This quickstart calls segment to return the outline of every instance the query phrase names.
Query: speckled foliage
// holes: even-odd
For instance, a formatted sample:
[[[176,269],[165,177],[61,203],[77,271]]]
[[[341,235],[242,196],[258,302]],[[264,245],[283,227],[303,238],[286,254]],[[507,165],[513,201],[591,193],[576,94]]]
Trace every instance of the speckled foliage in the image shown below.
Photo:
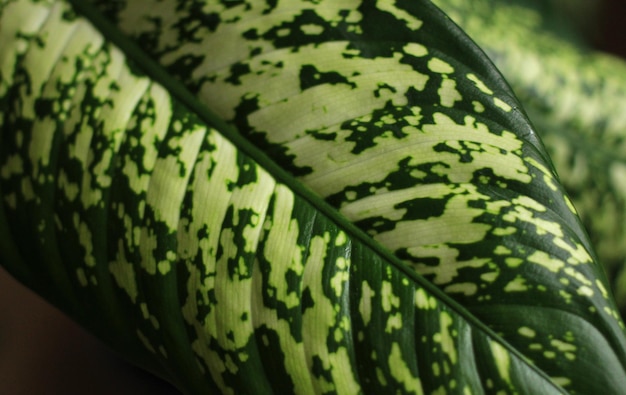
[[[492,65],[461,31],[428,1],[127,1],[77,2],[17,0],[0,2],[0,252],[3,264],[16,276],[55,303],[134,362],[169,380],[186,393],[276,394],[429,393],[617,393],[626,386],[626,338],[605,278],[572,206],[556,178],[545,151],[515,98]]]
[[[565,187],[580,213],[601,262],[607,270],[622,313],[626,315],[626,160],[624,139],[626,135],[626,63],[609,55],[593,51],[578,35],[562,27],[559,18],[561,14],[540,13],[535,1],[518,1],[508,2],[489,0],[472,1],[436,0],[436,4],[449,14],[488,54],[509,81],[536,125]],[[590,4],[580,4],[583,12]]]

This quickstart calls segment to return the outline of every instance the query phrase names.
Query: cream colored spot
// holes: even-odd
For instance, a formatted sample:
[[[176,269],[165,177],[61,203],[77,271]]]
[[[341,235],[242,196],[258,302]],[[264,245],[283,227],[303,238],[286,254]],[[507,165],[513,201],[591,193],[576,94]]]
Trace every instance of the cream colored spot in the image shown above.
[[[499,343],[492,341],[489,342],[496,366],[500,376],[506,383],[511,383],[510,372],[510,366],[511,364],[509,352]]]
[[[500,99],[498,98],[494,98],[494,104],[501,109],[506,112],[510,112],[512,109],[512,107]]]
[[[524,337],[533,338],[536,336],[536,331],[528,327],[521,327],[518,329],[518,333]]]
[[[467,74],[467,78],[474,83],[479,90],[489,95],[493,95],[493,91],[488,88],[476,75],[472,74]]]
[[[398,343],[394,342],[389,357],[388,362],[390,369],[391,376],[393,377],[404,386],[405,392],[403,393],[410,394],[421,395],[423,392],[420,379],[413,374],[407,365],[402,355],[402,349]]]
[[[553,258],[545,252],[541,251],[536,251],[528,257],[528,261],[539,265],[544,267],[552,272],[556,273],[564,267],[565,265],[561,260]]]
[[[444,311],[440,313],[440,331],[434,337],[434,341],[440,344],[443,352],[448,355],[449,359],[452,364],[457,364],[457,355],[455,343],[451,332],[450,328],[453,324],[453,320],[451,315]]]
[[[410,13],[391,4],[393,2],[387,1],[382,2],[378,2],[377,7],[381,10],[388,12],[393,15],[400,20],[404,21],[407,27],[414,30],[418,30],[422,26],[423,22],[412,15]]]
[[[324,30],[322,26],[314,24],[305,24],[301,26],[300,27],[300,28],[305,34],[310,35],[317,35],[321,34]]]
[[[454,68],[451,65],[444,61],[438,58],[433,58],[429,60],[428,64],[428,68],[432,71],[436,73],[445,74],[449,74],[454,72]]]
[[[442,84],[438,92],[440,98],[440,102],[442,106],[450,108],[454,107],[455,101],[461,101],[463,97],[462,97],[460,93],[456,88],[456,81],[452,79],[445,78],[442,82]]]
[[[361,299],[359,305],[359,311],[364,322],[364,325],[367,326],[371,319],[371,301],[375,294],[375,293],[366,281],[363,281],[361,289],[362,293]]]
[[[461,293],[467,296],[475,295],[477,291],[477,285],[474,283],[457,283],[445,287],[443,292],[450,293]]]
[[[505,292],[522,292],[528,290],[528,286],[526,284],[526,280],[522,277],[518,275],[516,278],[507,284],[504,289]]]
[[[428,51],[426,47],[420,44],[416,43],[407,43],[403,48],[404,52],[408,54],[412,55],[416,57],[422,57],[428,54]]]

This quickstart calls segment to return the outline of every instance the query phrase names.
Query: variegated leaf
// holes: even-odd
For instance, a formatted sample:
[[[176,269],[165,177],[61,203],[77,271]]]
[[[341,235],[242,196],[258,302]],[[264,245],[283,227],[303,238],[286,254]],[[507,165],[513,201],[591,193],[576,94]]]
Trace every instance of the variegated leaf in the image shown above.
[[[214,112],[237,125],[240,131],[372,237],[367,237],[216,118],[82,2],[74,5],[98,26],[76,17],[62,2],[7,2],[3,9],[2,92],[1,180],[6,220],[4,230],[18,248],[3,257],[26,261],[32,268],[13,270],[117,348],[190,393],[219,390],[225,393],[492,392],[548,393],[562,387],[578,393],[624,387],[624,335],[591,249],[532,129],[502,80],[478,50],[428,2],[391,3],[217,3],[114,3],[122,30],[130,32]],[[381,243],[467,307],[463,309],[384,250]]]
[[[623,313],[626,308],[626,159],[623,139],[626,134],[626,116],[623,110],[626,102],[626,62],[609,55],[593,51],[579,39],[574,39],[558,30],[560,20],[539,13],[526,1],[515,4],[486,0],[472,2],[471,9],[468,2],[449,0],[435,1],[480,44],[503,72],[537,125],[566,189],[580,213],[602,264],[606,268]]]

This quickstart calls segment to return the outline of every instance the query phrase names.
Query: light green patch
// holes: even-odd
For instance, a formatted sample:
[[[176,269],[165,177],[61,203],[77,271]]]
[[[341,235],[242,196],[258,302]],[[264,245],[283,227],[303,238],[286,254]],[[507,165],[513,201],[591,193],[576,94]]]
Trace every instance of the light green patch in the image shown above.
[[[24,93],[22,101],[23,117],[29,119],[36,119],[34,102],[38,94],[42,93],[42,88],[47,82],[52,73],[52,68],[58,64],[58,59],[66,49],[65,47],[73,34],[77,33],[77,24],[66,21],[61,17],[66,8],[66,4],[58,4],[49,10],[50,14],[37,32],[31,32],[41,37],[54,37],[54,40],[46,40],[45,45],[30,45],[21,63],[24,68],[28,73],[30,85],[29,91]],[[36,149],[29,152],[32,162],[36,164],[40,160],[47,162],[47,158],[38,157],[37,153],[43,154],[45,150]],[[14,70],[7,70],[6,76],[13,76]],[[92,35],[94,40],[98,41],[98,35]],[[7,21],[6,17],[2,21],[3,25]],[[42,63],[41,59],[50,60]],[[48,144],[43,144],[39,147],[44,147]],[[32,8],[29,3],[27,9]],[[25,21],[31,18],[24,17]],[[3,42],[7,39],[3,37]],[[97,41],[93,44],[97,46]],[[84,33],[84,30],[78,32]]]
[[[515,279],[511,281],[505,286],[504,291],[507,292],[523,292],[528,290],[529,288],[526,284],[526,279],[518,275]]]
[[[472,101],[473,108],[476,113],[483,113],[485,110],[485,108],[483,104],[478,101]]]
[[[423,264],[416,264],[415,267],[418,272],[423,275],[434,275],[433,283],[440,285],[453,282],[459,275],[460,270],[468,268],[481,268],[486,266],[492,260],[487,258],[481,259],[474,259],[467,261],[458,261],[459,250],[443,245],[437,246],[429,246],[412,248],[408,251],[412,256],[419,257],[435,257],[439,258],[440,264],[436,266],[432,266]]]
[[[347,269],[347,264],[343,268],[339,268],[330,280],[330,284],[334,291],[336,297],[340,297],[344,291],[345,285],[348,281],[350,277],[350,275]],[[345,258],[339,258],[342,259],[345,263]]]
[[[172,231],[177,230],[180,211],[180,207],[185,193],[192,167],[196,160],[201,143],[205,136],[206,130],[204,126],[196,125],[194,129],[186,130],[182,134],[169,139],[168,144],[172,149],[177,150],[178,154],[156,159],[146,198],[147,204],[152,207],[155,214],[156,220],[163,222]]]
[[[452,108],[457,101],[461,101],[463,98],[459,91],[456,88],[456,81],[452,79],[444,78],[442,82],[441,86],[438,91],[438,94],[440,98],[440,104],[445,107]]]
[[[142,259],[141,260],[141,266],[147,273],[152,275],[156,273],[157,269],[154,255],[154,251],[157,246],[157,237],[152,230],[142,226],[141,231],[141,237],[140,250]]]
[[[388,365],[390,368],[391,375],[395,380],[403,385],[406,394],[412,394],[419,395],[423,394],[423,388],[422,390],[421,380],[412,373],[410,368],[407,365],[402,355],[402,349],[398,343],[394,342],[392,346],[388,361]]]
[[[506,112],[510,112],[512,109],[512,107],[500,99],[496,97],[492,100],[494,100],[494,104],[499,108]]]
[[[399,308],[400,304],[400,298],[393,293],[393,284],[387,281],[383,281],[381,289],[382,308],[384,312],[388,313],[394,308]]]
[[[276,31],[276,35],[280,37],[285,37],[289,35],[290,35],[291,32],[289,28],[281,28]]]
[[[469,207],[468,204],[471,199],[468,195],[454,195],[448,201],[443,215],[424,220],[404,221],[397,223],[394,230],[378,234],[374,238],[392,251],[409,246],[409,253],[414,256],[435,256],[456,254],[455,250],[441,245],[444,240],[450,243],[470,244],[482,240],[491,226],[475,222],[474,218],[482,214],[482,210]],[[473,260],[471,264],[481,265],[481,259]],[[441,262],[450,262],[447,258]],[[438,232],[433,232],[432,229],[438,229]],[[419,241],[419,246],[413,246]],[[430,268],[434,270],[440,270],[437,268]],[[436,246],[441,246],[437,250]]]
[[[22,158],[18,155],[10,155],[6,160],[4,165],[0,169],[0,177],[7,179],[14,175],[24,174],[23,163]]]
[[[408,12],[393,5],[391,1],[386,1],[384,2],[380,2],[376,4],[377,8],[383,11],[385,11],[393,15],[398,19],[405,23],[407,27],[413,30],[418,30],[423,24],[423,22]],[[396,4],[396,1],[392,2]]]
[[[566,377],[551,377],[552,381],[558,385],[565,388],[566,387],[570,385],[571,385],[571,379]]]
[[[52,117],[46,117],[45,119],[37,118],[33,127],[33,134],[37,136],[37,138],[31,139],[28,151],[29,156],[33,165],[33,171],[32,173],[33,179],[37,179],[40,174],[41,168],[46,168],[49,164],[49,160],[52,147],[52,141],[54,138],[55,133],[48,132],[56,129],[57,120]]]
[[[564,250],[568,252],[570,256],[567,261],[569,264],[574,265],[592,263],[593,261],[587,250],[580,244],[576,242],[575,248],[561,238],[554,239],[554,244]],[[584,276],[579,274],[580,275],[576,276],[578,280],[589,285],[589,281]],[[570,275],[575,276],[574,273]]]
[[[346,347],[342,347],[336,352],[329,355],[330,363],[330,367],[333,377],[334,382],[337,393],[342,394],[355,394],[359,393],[360,387],[353,374],[352,365],[347,363],[350,359]]]
[[[294,202],[294,196],[285,186],[278,184],[274,191],[275,207],[281,207],[273,211],[271,218],[271,227],[269,228],[265,237],[266,247],[264,250],[264,256],[270,262],[276,262],[288,256],[289,269],[294,271],[298,275],[302,275],[304,268],[302,260],[302,252],[301,248],[298,244],[299,226],[298,221],[292,217]],[[276,289],[277,293],[276,298],[286,304],[289,309],[301,304],[297,292],[289,292],[287,285],[284,278],[284,268],[280,267],[272,268],[269,274],[268,285]]]
[[[577,294],[583,296],[588,297],[590,298],[594,296],[594,292],[590,287],[586,286],[582,285],[584,286],[580,286],[577,290]]]
[[[74,201],[78,195],[80,191],[78,185],[69,181],[66,173],[62,168],[59,173],[57,180],[57,184],[60,189],[65,193],[66,198],[70,201]]]
[[[79,283],[82,287],[86,287],[88,284],[88,282],[85,271],[83,268],[78,268],[76,271],[77,278]]]
[[[435,342],[440,344],[442,350],[448,357],[449,361],[453,364],[457,364],[457,354],[455,342],[451,333],[450,328],[454,322],[452,318],[448,312],[442,311],[439,318],[440,326],[440,330],[433,338]]]
[[[499,272],[497,271],[493,271],[495,272],[489,272],[481,274],[480,279],[486,282],[487,282],[491,283],[495,281],[499,275]]]
[[[510,378],[511,362],[509,352],[499,343],[491,341],[489,343],[496,367],[502,380],[511,386],[511,376]]]
[[[557,339],[551,339],[550,344],[555,348],[561,352],[575,352],[578,348],[573,344],[568,343]]]
[[[392,333],[394,330],[398,330],[402,329],[402,316],[399,312],[395,314],[391,315],[388,317],[385,329],[386,334],[387,333]]]
[[[564,299],[565,303],[570,304],[572,300],[572,296],[569,292],[562,290],[560,290],[559,293],[560,296]]]
[[[443,291],[449,294],[452,293],[461,293],[467,296],[470,296],[476,294],[478,288],[476,283],[457,283],[446,286]]]
[[[126,258],[123,247],[123,241],[118,239],[118,251],[114,260],[109,263],[109,270],[118,286],[124,290],[128,295],[133,303],[137,303],[138,290],[135,275],[135,271],[133,265]]]
[[[93,254],[93,240],[91,230],[85,222],[81,221],[79,215],[74,212],[73,219],[74,228],[78,229],[79,242],[84,249],[85,253],[84,258],[84,264],[89,267],[95,267],[96,263],[95,258]]]
[[[543,181],[552,191],[556,192],[559,190],[553,173],[545,166],[537,161],[536,159],[530,157],[526,157],[525,161],[543,173]]]
[[[305,267],[303,286],[311,288],[311,294],[315,296],[313,306],[305,311],[302,317],[303,335],[308,339],[310,347],[307,352],[307,360],[310,365],[314,357],[319,358],[323,368],[330,371],[332,375],[332,382],[336,385],[335,390],[339,393],[353,394],[358,392],[358,385],[353,373],[350,358],[345,347],[340,347],[336,352],[331,352],[326,346],[328,336],[332,333],[336,336],[335,329],[342,324],[337,322],[337,313],[334,302],[324,296],[322,276],[316,275],[319,271],[320,263],[325,261],[327,247],[331,240],[327,232],[322,236],[316,236],[311,239],[309,255]],[[324,377],[312,377],[315,391],[320,391],[326,384]],[[321,327],[320,323],[327,323]]]
[[[556,353],[553,351],[544,351],[543,356],[547,359],[555,359],[556,357]]]
[[[566,265],[562,261],[556,258],[553,258],[544,251],[536,251],[527,258],[529,262],[534,263],[543,267],[554,273],[558,273]]]
[[[3,77],[3,81],[0,82],[0,96],[4,96],[7,90],[13,82],[12,78],[14,69],[18,54],[23,54],[28,48],[28,44],[26,38],[37,33],[41,27],[50,17],[50,8],[49,4],[42,4],[32,3],[25,7],[23,3],[12,2],[5,2],[2,6],[3,19],[0,28],[0,35],[7,37],[14,35],[8,39],[0,40],[0,53],[14,55],[12,56],[5,56],[0,64],[0,73]]]
[[[365,326],[367,326],[371,320],[372,304],[372,299],[376,294],[366,281],[363,280],[361,290],[361,298],[359,304],[359,311],[363,320]]]
[[[520,205],[528,208],[534,211],[539,212],[545,212],[547,208],[535,200],[527,196],[520,196],[512,200],[512,203],[516,205]]]
[[[563,237],[563,232],[560,223],[556,222],[548,221],[542,218],[535,216],[534,212],[520,205],[516,205],[514,209],[502,216],[502,219],[507,222],[514,223],[520,221],[532,224],[536,227],[536,233],[541,236],[543,235],[550,234],[559,237]]]
[[[452,182],[469,183],[475,171],[485,167],[492,169],[494,173],[506,179],[515,180],[524,183],[528,183],[533,179],[528,173],[528,167],[515,152],[521,148],[523,143],[515,134],[505,131],[499,135],[490,132],[486,124],[477,121],[473,116],[466,116],[461,124],[457,123],[447,115],[440,113],[433,113],[434,124],[424,125],[423,129],[425,133],[437,135],[437,141],[453,141],[458,140],[458,136],[463,136],[464,141],[476,143],[485,148],[485,152],[476,151],[472,152],[473,161],[468,163],[460,162],[458,156],[451,154],[449,159],[442,153],[438,153],[438,158],[454,164],[453,171],[448,169],[449,177]],[[494,163],[501,163],[506,165],[499,166]],[[503,154],[499,149],[504,150]]]
[[[418,309],[422,310],[435,309],[437,306],[437,300],[433,297],[428,295],[423,288],[418,288],[415,293],[415,304]]]
[[[323,33],[324,29],[322,26],[314,24],[305,24],[300,26],[300,28],[304,34],[309,35],[318,35],[322,33]]]
[[[423,90],[429,77],[417,72],[408,65],[403,65],[399,62],[403,54],[397,51],[392,58],[367,59],[343,56],[353,51],[348,44],[339,41],[303,47],[298,51],[278,50],[250,63],[251,73],[240,77],[241,85],[235,86],[226,81],[213,83],[211,89],[217,92],[229,92],[227,96],[220,94],[220,107],[225,108],[221,115],[228,118],[234,115],[234,110],[244,95],[251,92],[257,93],[261,108],[248,116],[249,125],[258,131],[273,131],[267,135],[271,142],[287,143],[296,158],[297,164],[308,165],[315,163],[314,174],[323,163],[309,162],[308,157],[323,146],[332,144],[311,138],[312,142],[296,141],[308,131],[329,128],[325,133],[335,132],[346,119],[356,119],[383,107],[389,102],[397,106],[406,106],[407,78],[414,89]],[[303,66],[311,64],[311,58],[320,59],[315,65],[319,72],[335,72],[348,77],[351,84],[323,84],[301,91],[299,79],[292,76],[298,75]],[[342,112],[330,111],[326,105],[316,105],[321,97],[332,97],[334,103],[341,103]],[[269,60],[273,62],[280,62],[284,65],[280,73],[266,73]],[[334,149],[352,156],[349,144],[334,145]],[[394,89],[379,89],[381,80]],[[280,89],[265,89],[269,85],[282,87]],[[298,123],[292,123],[293,115],[298,117]],[[360,89],[353,89],[354,83]],[[380,95],[373,95],[377,90]]]
[[[304,275],[305,266],[302,262],[301,247],[297,245],[299,229],[297,220],[291,218],[293,210],[294,195],[283,185],[279,183],[274,190],[275,210],[265,218],[265,226],[266,232],[265,239],[267,243],[264,252],[265,258],[272,262],[283,264],[272,265],[267,284],[276,289],[276,298],[291,308],[299,305],[300,301],[297,292],[290,292],[284,280],[286,271],[293,271],[299,276]],[[269,308],[264,304],[264,284],[259,281],[261,276],[253,276],[251,283],[241,285],[251,288],[251,293],[242,296],[251,300],[249,317],[251,321],[244,324],[246,326],[252,323],[258,327],[263,326],[274,331],[278,334],[279,348],[284,351],[285,358],[284,365],[287,373],[294,383],[296,393],[313,394],[315,388],[307,366],[308,361],[305,357],[304,342],[297,342],[291,334],[291,323],[280,317],[275,309]],[[316,238],[313,242],[311,253],[313,257],[307,261],[310,276],[319,266],[319,259],[323,259],[325,245],[322,238]],[[339,327],[335,327],[333,336],[341,338],[345,337]],[[205,353],[210,354],[211,346],[207,343]],[[322,303],[326,299],[316,299],[314,304]],[[279,259],[290,255],[292,259]],[[225,292],[224,297],[229,299],[229,293]],[[232,325],[243,325],[233,321]],[[269,339],[262,340],[268,345]],[[327,384],[318,383],[321,387]],[[233,303],[246,304],[239,301]],[[228,164],[224,169],[229,169]],[[302,323],[307,324],[308,320]]]
[[[534,338],[536,335],[536,331],[528,327],[521,327],[518,329],[518,333],[523,336],[529,338]]]
[[[502,245],[498,245],[494,251],[494,254],[499,255],[511,255],[512,251],[508,248]]]
[[[515,227],[509,226],[505,228],[494,228],[491,232],[496,236],[507,236],[516,233],[517,229]]]
[[[439,377],[441,373],[441,370],[438,362],[433,362],[431,366],[431,369],[434,377]]]
[[[384,374],[380,367],[376,367],[376,377],[378,381],[382,386],[386,387],[388,384]]]
[[[495,93],[485,85],[483,81],[478,78],[475,74],[471,73],[466,75],[466,77],[475,84],[475,85],[479,90],[488,95],[492,95]]]
[[[342,231],[338,233],[335,240],[335,246],[343,246],[347,244],[349,240],[345,232]]]
[[[157,267],[158,271],[161,275],[165,275],[169,273],[171,270],[171,262],[167,260],[163,260],[159,262],[158,261]]]
[[[454,68],[448,63],[438,58],[437,58],[432,57],[428,62],[427,66],[432,72],[442,74],[450,74],[454,72]]]
[[[596,285],[602,294],[602,295],[604,299],[608,299],[609,297],[608,293],[603,283],[598,279],[596,279]]]
[[[524,260],[520,258],[510,257],[508,258],[506,258],[505,261],[506,265],[512,268],[514,268],[518,267],[525,262],[524,261]]]
[[[418,43],[408,42],[410,43],[405,44],[403,48],[403,51],[408,54],[417,57],[422,57],[427,55],[428,53],[428,49],[424,46]]]

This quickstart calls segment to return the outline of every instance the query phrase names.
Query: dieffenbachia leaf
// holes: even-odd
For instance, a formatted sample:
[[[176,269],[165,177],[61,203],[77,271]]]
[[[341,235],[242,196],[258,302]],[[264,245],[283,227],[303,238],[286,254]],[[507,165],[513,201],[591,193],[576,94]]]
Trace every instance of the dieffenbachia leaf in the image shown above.
[[[499,331],[540,366],[573,375],[580,383],[589,382],[582,368],[577,375],[571,365],[581,362],[556,350],[553,340],[569,337],[564,328],[579,326],[574,322],[560,324],[560,335],[545,330],[554,314],[550,308],[565,309],[583,322],[607,321],[618,351],[623,336],[614,308],[599,301],[608,296],[602,271],[592,260],[589,244],[549,168],[544,153],[509,90],[475,47],[427,2],[381,2],[377,11],[367,2],[322,2],[313,9],[308,3],[210,2],[182,5],[175,1],[150,3],[131,1],[111,3],[95,1],[103,11],[211,109],[237,125],[238,129],[363,229]],[[544,338],[520,336],[519,331],[530,311],[544,327]],[[528,141],[518,146],[506,145],[507,129]],[[506,305],[507,314],[501,314],[498,305]]]
[[[554,27],[558,22],[534,10],[527,0],[514,3],[486,0],[471,3],[451,0],[436,0],[438,4],[478,42],[505,75],[539,129],[565,188],[579,211],[601,262],[607,269],[622,312],[626,312],[626,174],[626,157],[623,139],[626,134],[626,115],[623,110],[626,100],[626,63],[609,55],[593,51],[578,39],[570,39],[571,35],[561,33]]]
[[[426,2],[390,3],[211,3],[113,3],[123,30],[145,28],[138,43],[151,52],[217,115],[231,121],[277,161],[374,237],[362,233],[214,117],[83,3],[75,3],[98,26],[97,30],[59,3],[26,1],[8,2],[2,9],[2,80],[3,130],[0,142],[0,185],[6,217],[3,230],[11,239],[3,262],[118,349],[190,393],[220,389],[224,393],[490,392],[548,393],[560,391],[559,384],[572,392],[617,391],[624,386],[624,336],[592,251],[532,129],[498,74],[466,37]],[[386,246],[467,307],[462,308],[380,246]],[[20,270],[19,259],[32,267]]]

